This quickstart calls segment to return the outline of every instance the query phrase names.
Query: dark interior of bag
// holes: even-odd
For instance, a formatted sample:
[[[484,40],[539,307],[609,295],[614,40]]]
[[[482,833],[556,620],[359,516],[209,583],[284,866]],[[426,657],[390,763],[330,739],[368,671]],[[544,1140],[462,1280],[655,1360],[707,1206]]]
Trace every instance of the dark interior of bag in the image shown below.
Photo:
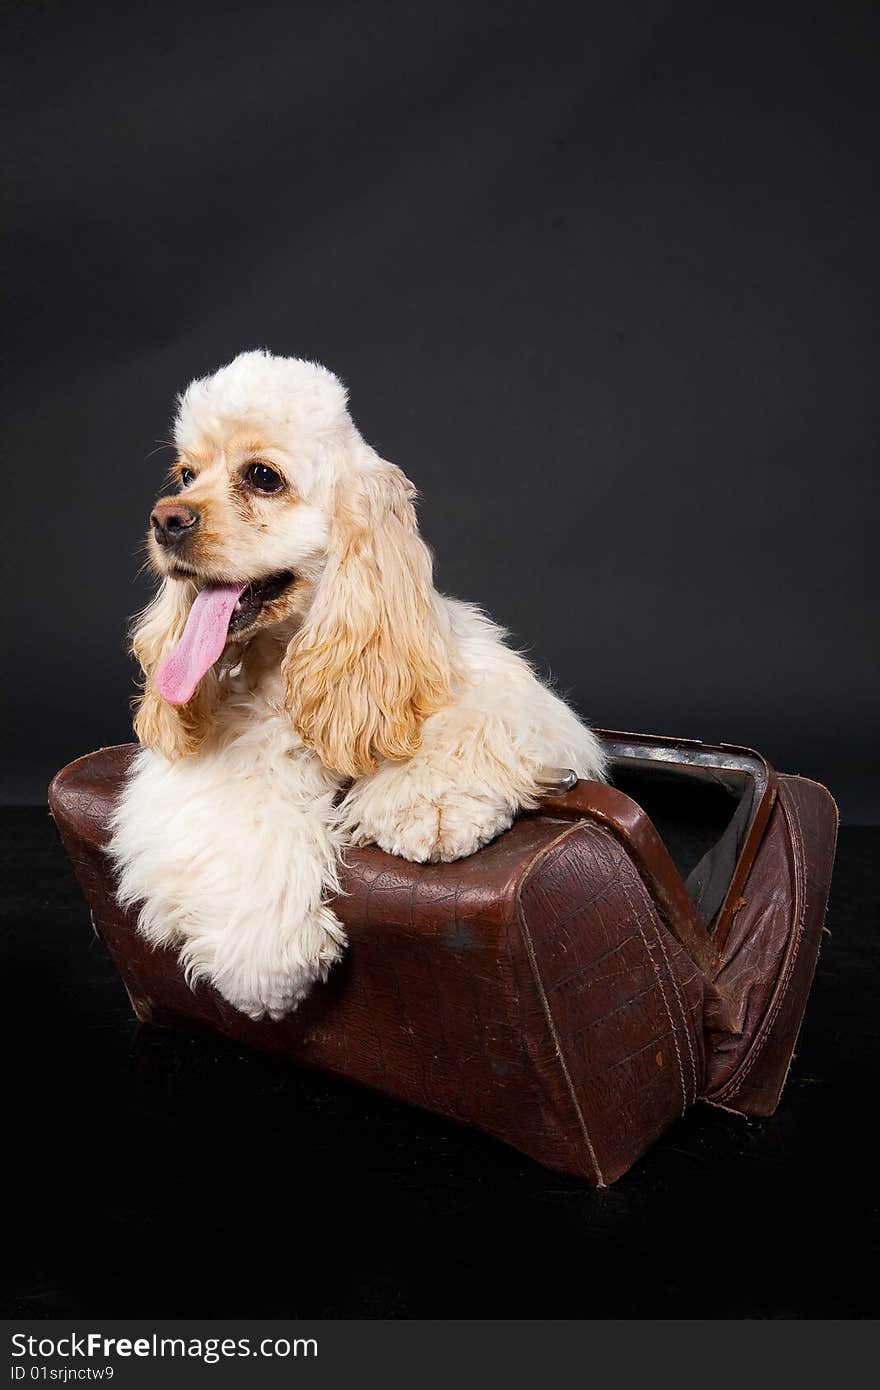
[[[654,753],[647,755],[613,753],[610,780],[615,787],[638,803],[653,822],[697,907],[700,918],[709,929],[722,904],[753,813],[756,788],[755,776],[742,769],[661,762]]]

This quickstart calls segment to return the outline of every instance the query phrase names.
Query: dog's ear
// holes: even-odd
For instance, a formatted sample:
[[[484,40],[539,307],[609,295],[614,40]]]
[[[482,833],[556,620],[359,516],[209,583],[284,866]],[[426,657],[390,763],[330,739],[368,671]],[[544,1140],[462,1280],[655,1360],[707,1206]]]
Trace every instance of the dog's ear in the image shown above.
[[[418,534],[413,501],[416,490],[399,469],[374,457],[373,465],[339,479],[335,489],[333,522],[327,560],[304,624],[289,646],[284,664],[288,708],[296,730],[327,767],[353,779],[372,770],[380,759],[404,759],[419,748],[423,720],[450,702],[453,677],[447,637],[441,632],[430,553]]]
[[[195,593],[193,586],[166,578],[153,600],[135,620],[131,635],[131,647],[144,675],[143,690],[135,706],[134,728],[140,744],[156,749],[172,761],[196,751],[203,744],[216,702],[218,683],[212,670],[204,676],[191,700],[184,706],[173,706],[161,698],[154,685],[156,670],[162,659],[182,635]]]

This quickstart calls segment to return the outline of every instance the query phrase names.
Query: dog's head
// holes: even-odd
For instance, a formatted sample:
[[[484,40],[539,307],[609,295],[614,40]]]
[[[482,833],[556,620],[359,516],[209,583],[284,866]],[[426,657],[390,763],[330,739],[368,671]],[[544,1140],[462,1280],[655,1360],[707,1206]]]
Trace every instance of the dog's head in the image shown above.
[[[149,554],[163,585],[134,632],[133,647],[147,678],[135,723],[140,740],[174,758],[200,747],[223,706],[222,657],[249,651],[256,638],[283,663],[287,707],[296,729],[328,767],[353,778],[373,768],[379,758],[404,758],[416,750],[423,718],[448,702],[452,678],[448,646],[432,581],[430,556],[416,529],[413,487],[396,467],[380,459],[362,440],[348,414],[344,387],[334,375],[316,364],[250,351],[209,377],[193,382],[180,399],[175,431],[174,492],[158,501],[150,515]]]

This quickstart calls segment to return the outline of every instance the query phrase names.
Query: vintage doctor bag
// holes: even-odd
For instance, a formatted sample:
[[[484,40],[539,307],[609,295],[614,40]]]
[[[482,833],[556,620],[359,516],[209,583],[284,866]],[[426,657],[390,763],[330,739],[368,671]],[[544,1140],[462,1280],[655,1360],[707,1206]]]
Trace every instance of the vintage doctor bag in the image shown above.
[[[778,775],[755,751],[650,736],[605,733],[613,786],[579,782],[549,798],[481,852],[456,863],[423,867],[374,849],[350,850],[343,895],[333,904],[350,937],[346,958],[297,1012],[281,1022],[253,1022],[205,986],[190,990],[172,952],[151,948],[136,932],[135,915],[118,909],[105,848],[108,817],[134,750],[131,745],[102,749],[63,768],[49,790],[52,811],[88,902],[94,926],[118,966],[138,1020],[156,1025],[209,1030],[308,1067],[321,1068],[487,1131],[550,1167],[604,1186],[624,1173],[686,1108],[699,1099],[751,1116],[769,1116],[780,1099],[813,976],[828,897],[837,826],[836,806],[824,787],[798,777]]]

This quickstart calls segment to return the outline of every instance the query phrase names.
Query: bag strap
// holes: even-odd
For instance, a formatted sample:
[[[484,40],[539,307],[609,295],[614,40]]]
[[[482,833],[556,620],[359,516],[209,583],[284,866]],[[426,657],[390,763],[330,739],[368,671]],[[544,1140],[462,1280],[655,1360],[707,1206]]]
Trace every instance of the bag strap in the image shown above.
[[[612,764],[647,763],[713,779],[734,773],[749,775],[752,788],[749,816],[724,899],[713,922],[711,935],[704,925],[682,877],[652,821],[636,801],[610,785],[577,780],[573,773],[559,773],[557,789],[543,798],[542,806],[551,814],[592,819],[619,840],[630,853],[668,927],[699,968],[712,978],[720,969],[724,945],[776,799],[777,773],[756,750],[727,744],[712,745],[685,739],[596,729]]]
[[[599,825],[621,843],[630,855],[671,933],[705,975],[714,976],[719,964],[718,953],[711,937],[700,920],[696,908],[666,847],[649,817],[634,800],[611,786],[600,783],[577,780],[570,789],[549,794],[542,799],[541,806],[547,813],[573,819],[585,818]]]

